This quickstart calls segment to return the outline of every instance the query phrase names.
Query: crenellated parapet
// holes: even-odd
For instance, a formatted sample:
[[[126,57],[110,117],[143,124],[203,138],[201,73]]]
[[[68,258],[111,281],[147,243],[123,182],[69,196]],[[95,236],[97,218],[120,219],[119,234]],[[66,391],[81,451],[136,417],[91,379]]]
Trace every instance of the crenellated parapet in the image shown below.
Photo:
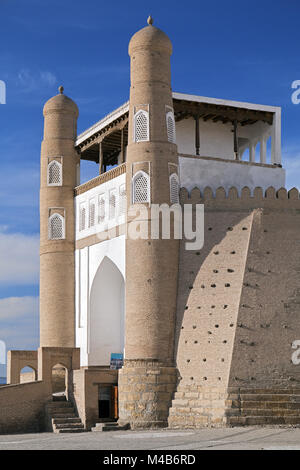
[[[220,209],[239,210],[257,208],[268,208],[277,210],[292,209],[300,209],[300,202],[299,191],[297,188],[293,188],[288,191],[283,187],[276,191],[274,187],[268,187],[265,191],[260,187],[256,187],[252,192],[249,187],[245,187],[239,192],[236,187],[231,187],[227,192],[223,187],[219,187],[215,192],[208,186],[202,191],[196,187],[189,193],[186,188],[181,188],[180,193],[180,200],[181,204],[204,204],[207,209]]]

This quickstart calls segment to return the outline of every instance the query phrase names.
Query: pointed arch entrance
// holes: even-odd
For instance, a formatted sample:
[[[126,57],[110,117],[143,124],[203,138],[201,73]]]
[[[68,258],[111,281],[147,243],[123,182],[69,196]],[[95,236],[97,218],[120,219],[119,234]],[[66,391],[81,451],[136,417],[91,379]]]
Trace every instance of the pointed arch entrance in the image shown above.
[[[123,353],[124,347],[124,340],[125,292],[125,285],[123,275],[115,264],[108,257],[104,257],[97,271],[92,284],[90,296],[90,316],[89,335],[90,339],[89,350],[89,365],[96,365],[101,366],[110,364],[110,359],[111,353]]]

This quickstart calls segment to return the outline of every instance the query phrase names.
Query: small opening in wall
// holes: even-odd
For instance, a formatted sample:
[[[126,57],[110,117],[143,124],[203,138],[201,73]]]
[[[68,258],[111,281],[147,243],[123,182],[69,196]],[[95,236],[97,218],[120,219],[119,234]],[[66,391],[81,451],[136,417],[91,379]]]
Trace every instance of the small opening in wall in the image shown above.
[[[20,371],[20,383],[22,383],[33,382],[37,380],[37,372],[33,367],[27,366]]]
[[[56,364],[52,369],[52,392],[53,396],[67,396],[68,373],[66,367],[61,364]]]

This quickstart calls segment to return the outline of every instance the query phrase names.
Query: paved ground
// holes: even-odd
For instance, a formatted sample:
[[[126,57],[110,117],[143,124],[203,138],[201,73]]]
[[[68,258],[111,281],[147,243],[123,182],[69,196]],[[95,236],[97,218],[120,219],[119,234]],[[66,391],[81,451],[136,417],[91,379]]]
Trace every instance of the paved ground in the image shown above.
[[[237,450],[248,449],[252,450],[259,449],[272,450],[277,449],[300,450],[300,428],[294,428],[268,427],[264,428],[256,427],[248,427],[246,428],[205,429],[197,430],[178,430],[138,431],[93,432],[76,434],[53,434],[49,433],[18,435],[0,435],[0,450],[15,450],[19,449],[28,450],[70,450],[80,449],[93,450],[136,450],[140,449],[147,450]]]

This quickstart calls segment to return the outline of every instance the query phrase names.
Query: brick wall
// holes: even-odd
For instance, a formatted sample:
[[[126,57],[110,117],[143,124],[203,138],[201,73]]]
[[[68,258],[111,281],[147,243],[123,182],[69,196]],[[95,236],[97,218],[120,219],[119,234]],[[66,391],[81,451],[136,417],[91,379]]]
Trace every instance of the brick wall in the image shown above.
[[[51,391],[47,385],[43,381],[5,386],[0,388],[0,434],[36,432],[44,430],[45,410],[45,405],[47,400],[51,399]]]

